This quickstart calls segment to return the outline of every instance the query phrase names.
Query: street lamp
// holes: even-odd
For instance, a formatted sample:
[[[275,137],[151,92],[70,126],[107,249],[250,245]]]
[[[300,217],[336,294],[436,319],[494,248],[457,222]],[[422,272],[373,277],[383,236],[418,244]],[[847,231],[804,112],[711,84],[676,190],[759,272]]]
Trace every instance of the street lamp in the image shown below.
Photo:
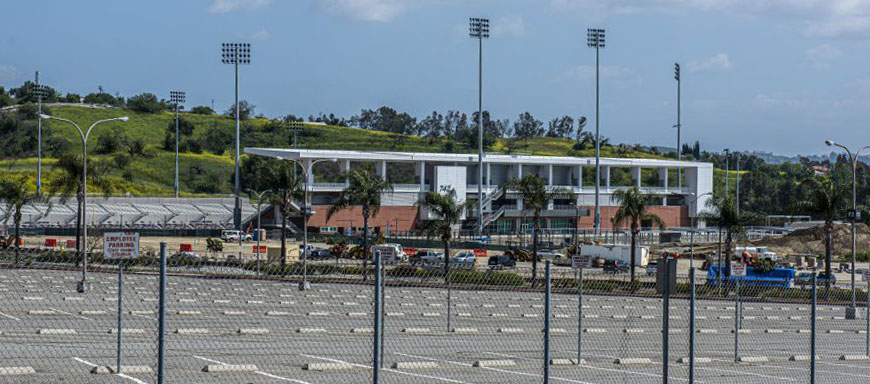
[[[186,96],[184,91],[170,91],[170,102],[174,105],[175,115],[175,186],[174,190],[175,198],[179,198],[179,114],[179,110],[184,102],[185,102]]]
[[[76,123],[71,120],[43,114],[39,116],[44,119],[52,119],[69,123],[75,127],[80,135],[82,142],[83,164],[81,185],[82,187],[82,206],[80,214],[82,225],[82,247],[83,251],[82,268],[82,279],[77,285],[77,291],[81,293],[87,292],[87,260],[88,256],[87,241],[87,218],[86,214],[87,202],[87,141],[92,130],[96,125],[107,122],[116,121],[126,122],[130,119],[126,116],[99,120],[95,122],[84,132]]]
[[[594,226],[596,238],[600,235],[600,139],[600,115],[599,92],[599,49],[605,47],[605,29],[593,29],[591,28],[587,30],[587,45],[591,48],[595,48],[596,66],[596,83],[595,87],[596,93],[596,122],[595,126],[596,130],[595,147],[595,205]]]
[[[489,37],[489,19],[481,18],[469,18],[469,33],[470,37],[478,39],[479,45],[479,51],[478,86],[479,90],[478,99],[478,144],[479,148],[478,159],[478,189],[477,234],[480,235],[483,230],[483,221],[482,208],[483,196],[482,192],[483,178],[483,131],[484,131],[482,115],[482,40]]]
[[[35,71],[35,85],[32,92],[36,95],[38,104],[38,129],[37,162],[37,183],[36,187],[38,196],[42,194],[42,182],[41,178],[42,170],[42,158],[41,154],[42,140],[42,100],[47,97],[47,91],[46,87],[39,84],[39,71]]]
[[[824,143],[828,146],[835,146],[841,148],[848,154],[850,162],[852,166],[852,203],[851,222],[852,251],[851,270],[851,303],[846,312],[846,319],[856,319],[856,304],[855,281],[856,247],[856,230],[855,226],[856,221],[860,219],[860,214],[857,208],[856,193],[856,182],[857,164],[859,160],[860,152],[870,147],[870,146],[865,146],[861,148],[854,154],[845,146],[827,139]]]
[[[257,192],[251,189],[246,189],[247,192],[257,198],[257,243],[256,245],[257,249],[256,253],[257,271],[257,276],[260,276],[260,256],[261,224],[261,212],[262,198],[265,194],[273,192],[270,188],[260,192]]]
[[[680,161],[681,159],[681,94],[681,88],[680,67],[679,63],[674,63],[674,77],[676,81],[677,87],[677,122],[675,126],[674,126],[677,130],[677,160]],[[681,180],[682,178],[682,167],[678,171],[678,188],[682,188]]]
[[[308,167],[298,160],[287,158],[285,160],[291,161],[300,167],[303,171],[304,183],[304,200],[302,209],[303,213],[303,251],[301,252],[303,269],[303,279],[299,286],[299,290],[305,290],[310,288],[310,285],[307,280],[307,269],[308,241],[307,243],[308,235],[308,218],[312,213],[309,206],[308,199],[309,177],[315,164],[326,161],[337,162],[337,158],[323,159],[318,159],[308,163]]]
[[[239,164],[240,152],[240,135],[239,100],[239,64],[250,64],[250,43],[222,43],[222,63],[234,65],[235,81],[235,97],[234,101],[235,119],[235,162],[234,185],[234,207],[233,218],[235,227],[241,232],[241,223],[240,188]]]

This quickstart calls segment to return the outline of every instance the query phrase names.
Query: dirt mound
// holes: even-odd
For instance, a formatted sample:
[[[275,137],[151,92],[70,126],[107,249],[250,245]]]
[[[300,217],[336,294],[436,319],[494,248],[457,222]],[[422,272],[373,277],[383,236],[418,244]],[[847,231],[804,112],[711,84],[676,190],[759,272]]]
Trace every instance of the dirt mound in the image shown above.
[[[781,254],[824,254],[825,246],[825,227],[819,226],[794,231],[782,237],[760,239],[753,242],[754,244],[768,246],[772,250]],[[833,255],[846,255],[851,253],[851,224],[836,224],[832,233]],[[857,247],[858,251],[870,249],[870,227],[860,222],[856,227]]]

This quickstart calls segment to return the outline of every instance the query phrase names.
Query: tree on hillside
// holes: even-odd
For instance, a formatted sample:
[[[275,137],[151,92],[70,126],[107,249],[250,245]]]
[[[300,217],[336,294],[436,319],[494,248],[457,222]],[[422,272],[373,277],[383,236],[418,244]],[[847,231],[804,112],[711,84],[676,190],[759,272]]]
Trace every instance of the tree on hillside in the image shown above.
[[[665,222],[657,215],[649,212],[649,207],[651,203],[650,196],[643,194],[637,186],[632,187],[615,191],[612,197],[619,207],[612,219],[612,223],[615,230],[621,227],[628,225],[630,230],[631,236],[630,278],[633,283],[635,279],[636,259],[637,238],[643,224],[648,222],[657,226],[661,229],[665,229]]]
[[[11,96],[7,93],[4,87],[0,86],[0,108],[7,106],[12,104],[12,100]]]
[[[204,115],[211,115],[215,113],[215,112],[211,107],[207,106],[196,106],[192,108],[190,112],[193,114]]]
[[[382,106],[376,110],[363,109],[359,116],[355,116],[350,119],[352,124],[364,129],[375,130],[399,134],[413,134],[416,127],[416,119],[405,112],[399,113],[394,109],[386,106]]]
[[[151,93],[142,93],[131,97],[127,101],[127,107],[134,111],[144,113],[156,113],[161,112],[169,108],[168,104],[165,100],[161,100],[155,95]]]
[[[66,102],[67,103],[81,103],[82,101],[82,96],[78,94],[74,93],[67,93],[64,97],[62,101]]]
[[[239,120],[247,120],[253,117],[255,109],[255,105],[252,104],[245,100],[239,100]],[[235,118],[235,111],[236,107],[233,103],[224,113],[227,117]]]
[[[795,208],[800,211],[813,215],[824,220],[825,240],[825,270],[826,276],[831,276],[832,246],[832,234],[834,221],[839,214],[844,205],[846,198],[844,189],[836,185],[830,177],[821,176],[807,179],[802,181],[800,185],[804,194],[803,198],[795,203]],[[826,279],[826,287],[830,288],[830,281]]]
[[[532,137],[543,136],[544,132],[543,123],[535,118],[528,112],[525,112],[520,114],[518,118],[514,123],[514,132],[517,138],[523,139],[525,141]]]
[[[4,205],[4,210],[0,217],[0,222],[4,222],[11,218],[14,224],[14,240],[15,263],[19,263],[20,239],[20,229],[22,217],[22,210],[25,205],[46,201],[43,197],[30,190],[29,186],[31,185],[30,179],[25,175],[15,177],[0,179],[0,200]]]
[[[574,136],[576,141],[579,142],[582,140],[584,132],[585,127],[588,122],[586,116],[580,116],[577,120],[577,127]]]
[[[519,195],[523,203],[523,215],[525,216],[528,211],[532,211],[533,227],[532,256],[532,277],[533,285],[536,280],[537,265],[538,257],[538,241],[540,233],[541,223],[541,212],[549,206],[550,201],[561,198],[566,198],[571,195],[569,190],[563,188],[547,186],[545,181],[536,174],[528,174],[519,179],[514,179],[507,183],[507,189],[514,191]]]
[[[194,123],[190,120],[180,116],[178,121],[179,151],[186,151],[189,144],[189,141],[183,139],[188,138],[193,134],[195,127]],[[163,149],[167,151],[174,151],[176,142],[175,133],[175,120],[173,119],[167,123],[164,134]]]
[[[416,127],[416,134],[422,137],[426,137],[434,139],[440,138],[445,135],[444,128],[444,117],[435,110],[431,114],[419,122]]]
[[[445,282],[448,281],[449,273],[449,267],[451,251],[451,242],[455,231],[462,217],[463,212],[474,205],[474,200],[466,200],[462,203],[458,202],[456,191],[452,188],[446,193],[440,193],[433,191],[429,191],[421,200],[417,202],[417,206],[424,206],[435,219],[424,220],[421,225],[422,231],[426,234],[427,238],[438,237],[444,244],[444,264]]]
[[[444,120],[444,137],[450,140],[453,140],[457,132],[461,132],[467,129],[468,125],[468,116],[463,112],[459,111],[449,110],[446,114]]]
[[[574,119],[570,116],[566,115],[561,117],[555,118],[549,121],[548,128],[545,136],[549,137],[570,138],[573,131]]]
[[[54,168],[59,171],[48,180],[47,189],[49,196],[59,196],[61,204],[66,204],[69,200],[74,198],[77,203],[76,232],[76,244],[77,252],[81,254],[83,243],[81,239],[82,207],[83,196],[82,181],[83,168],[81,158],[71,154],[65,154],[58,159]],[[108,164],[98,161],[89,161],[87,171],[88,185],[108,198],[114,189],[114,185],[108,177],[110,168]]]
[[[102,104],[119,107],[123,107],[125,103],[123,98],[117,98],[110,94],[101,92],[96,93],[92,93],[85,95],[84,99],[84,103],[89,104]]]
[[[360,167],[343,175],[349,180],[348,186],[342,190],[327,211],[327,221],[339,211],[350,209],[355,206],[360,206],[363,219],[363,270],[367,271],[367,261],[369,257],[368,243],[369,233],[369,218],[377,216],[380,209],[382,194],[393,190],[392,184],[374,173],[369,167]],[[367,275],[364,271],[364,280]]]

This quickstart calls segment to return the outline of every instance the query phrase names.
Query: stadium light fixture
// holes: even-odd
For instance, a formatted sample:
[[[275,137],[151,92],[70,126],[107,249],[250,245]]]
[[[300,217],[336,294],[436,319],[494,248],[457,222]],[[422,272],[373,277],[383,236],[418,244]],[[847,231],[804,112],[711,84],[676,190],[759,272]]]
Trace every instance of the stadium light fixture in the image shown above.
[[[605,29],[587,28],[587,46],[595,49],[595,86],[596,122],[595,127],[596,131],[595,142],[595,201],[594,230],[596,236],[600,235],[601,226],[600,209],[600,183],[601,179],[600,172],[600,120],[599,85],[600,81],[599,70],[599,53],[600,49],[605,47]]]
[[[250,64],[251,54],[251,48],[250,43],[239,43],[223,43],[221,48],[222,56],[221,61],[225,64],[230,64],[234,66],[235,82],[235,96],[234,100],[235,120],[235,162],[234,185],[234,207],[233,218],[235,228],[241,232],[240,180],[239,172],[240,170],[239,162],[240,156],[240,129],[239,106],[239,65],[243,65]],[[239,248],[241,251],[241,235],[239,241]]]
[[[483,205],[483,160],[484,156],[483,145],[483,139],[484,131],[482,109],[482,40],[489,37],[489,19],[483,18],[469,18],[469,36],[478,39],[479,46],[478,85],[478,150],[478,181],[477,234],[481,235],[483,231],[483,217],[482,213]]]
[[[175,198],[179,198],[179,124],[179,110],[186,100],[186,95],[184,91],[170,91],[170,102],[173,104],[175,112],[175,174],[174,178],[175,182],[174,191]]]

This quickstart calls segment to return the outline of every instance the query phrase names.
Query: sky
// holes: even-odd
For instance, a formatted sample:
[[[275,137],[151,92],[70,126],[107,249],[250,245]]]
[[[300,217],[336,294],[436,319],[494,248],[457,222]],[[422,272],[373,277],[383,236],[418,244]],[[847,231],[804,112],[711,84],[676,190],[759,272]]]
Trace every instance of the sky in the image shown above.
[[[757,150],[789,155],[827,153],[825,138],[857,147],[870,144],[870,46],[870,0],[236,0],[62,1],[37,0],[5,2],[0,31],[0,86],[16,86],[40,70],[42,82],[65,92],[89,93],[101,86],[108,92],[128,96],[147,91],[167,99],[170,89],[187,91],[187,107],[213,104],[223,112],[233,101],[233,67],[220,63],[221,42],[251,42],[252,64],[240,67],[240,97],[256,105],[256,112],[272,117],[329,113],[347,117],[384,104],[421,118],[433,111],[461,110],[470,113],[477,109],[478,42],[468,36],[468,17],[490,18],[491,37],[483,41],[483,107],[499,118],[513,119],[527,110],[543,122],[561,115],[589,116],[587,130],[595,127],[595,52],[586,46],[586,28],[606,28],[606,47],[600,51],[601,133],[617,143],[675,146],[676,88],[672,66],[678,61],[682,68],[682,141],[700,141],[703,150]]]

